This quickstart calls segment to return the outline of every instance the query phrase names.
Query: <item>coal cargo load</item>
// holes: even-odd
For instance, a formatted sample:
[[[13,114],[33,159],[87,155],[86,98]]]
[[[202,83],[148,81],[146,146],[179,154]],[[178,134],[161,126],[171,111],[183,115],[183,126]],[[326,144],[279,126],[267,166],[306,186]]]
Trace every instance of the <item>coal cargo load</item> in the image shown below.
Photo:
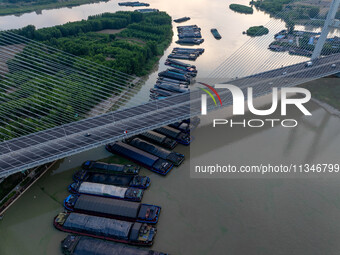
[[[68,235],[61,243],[62,251],[64,255],[120,255],[169,255],[164,253],[158,252],[152,250],[142,249],[134,247],[122,245],[117,243],[105,241],[97,239],[86,237],[80,236]]]
[[[107,240],[130,244],[145,246],[151,246],[157,231],[155,227],[147,224],[135,223],[124,221],[76,213],[59,213],[54,220],[54,226],[58,229],[65,232],[95,237]]]
[[[64,206],[68,211],[87,214],[97,216],[136,222],[146,223],[153,224],[157,223],[158,219],[161,209],[161,207],[155,205],[145,204],[109,198],[102,197],[98,197],[87,195],[69,195],[64,201]]]

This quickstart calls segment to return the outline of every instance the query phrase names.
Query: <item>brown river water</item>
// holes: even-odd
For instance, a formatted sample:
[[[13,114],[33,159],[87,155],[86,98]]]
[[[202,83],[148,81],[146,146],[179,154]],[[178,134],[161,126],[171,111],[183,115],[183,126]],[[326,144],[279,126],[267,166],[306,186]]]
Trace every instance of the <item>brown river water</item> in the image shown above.
[[[186,155],[186,160],[180,167],[176,168],[167,176],[163,177],[144,169],[141,174],[150,176],[152,182],[151,187],[145,193],[143,202],[162,206],[162,211],[158,225],[158,231],[153,249],[176,255],[230,254],[265,255],[270,254],[281,255],[302,255],[339,254],[340,246],[338,239],[340,232],[340,179],[336,175],[332,178],[280,178],[202,179],[190,178],[190,148],[179,145],[175,150]],[[68,195],[67,186],[71,181],[71,176],[85,160],[100,160],[125,163],[122,159],[112,156],[101,147],[60,161],[23,195],[6,213],[0,224],[0,255],[60,255],[60,241],[67,235],[54,229],[52,224],[54,215],[63,210],[62,201]],[[302,158],[331,159],[337,158],[340,150],[339,118],[330,114],[315,103],[309,103],[313,116],[312,124],[301,122],[295,130],[295,135],[280,127],[269,129],[243,130],[227,133],[224,142],[214,146],[201,146],[195,150],[202,157],[215,153],[223,153],[228,160],[249,162],[268,157],[283,158],[287,162],[297,160],[296,151]],[[188,0],[161,1],[149,0],[151,7],[166,11],[175,18],[189,15],[192,19],[189,24],[196,24],[202,27],[202,32],[206,41],[201,46],[207,50],[196,62],[201,77],[205,77],[215,69],[224,59],[248,40],[241,32],[253,25],[264,25],[272,19],[268,15],[256,10],[253,16],[233,13],[228,7],[230,1]],[[8,16],[0,17],[0,29],[15,28],[30,24],[40,27],[49,26],[82,19],[90,15],[111,11],[132,9],[118,7],[118,0],[105,3],[90,4],[77,7],[42,11],[42,14],[31,13],[18,16]],[[136,97],[147,99],[149,89],[153,83],[159,70],[163,70],[165,57],[176,44],[172,43],[157,67]],[[200,128],[191,133],[196,138],[190,147],[200,144],[200,136],[205,135],[205,128]],[[216,41],[209,32],[212,27],[218,28],[224,39]],[[272,40],[273,31],[268,36],[268,43]],[[259,56],[267,49],[259,48]]]

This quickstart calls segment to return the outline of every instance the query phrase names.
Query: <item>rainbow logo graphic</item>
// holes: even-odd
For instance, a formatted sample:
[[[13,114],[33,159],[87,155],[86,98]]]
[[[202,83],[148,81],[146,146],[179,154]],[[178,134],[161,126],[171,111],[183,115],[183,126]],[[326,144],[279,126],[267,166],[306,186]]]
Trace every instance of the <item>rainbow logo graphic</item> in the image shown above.
[[[215,89],[215,88],[207,84],[200,82],[198,82],[198,83],[203,85],[211,90],[217,97],[219,101],[221,106],[223,106],[221,99],[219,95]],[[214,97],[210,91],[206,89],[202,88],[199,88],[202,90],[206,92],[213,100],[216,106],[217,106],[217,103]]]

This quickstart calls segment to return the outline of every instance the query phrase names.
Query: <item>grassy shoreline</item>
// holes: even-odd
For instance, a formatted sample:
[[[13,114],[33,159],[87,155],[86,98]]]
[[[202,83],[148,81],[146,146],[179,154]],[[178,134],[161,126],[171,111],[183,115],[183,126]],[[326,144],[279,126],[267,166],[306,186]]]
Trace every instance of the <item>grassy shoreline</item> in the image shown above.
[[[106,2],[109,0],[69,0],[67,1],[61,2],[57,2],[37,4],[10,4],[4,3],[0,4],[0,16],[11,15],[18,15],[30,12],[39,11],[47,9],[53,9],[67,7],[72,7],[81,5],[86,4],[102,2]]]

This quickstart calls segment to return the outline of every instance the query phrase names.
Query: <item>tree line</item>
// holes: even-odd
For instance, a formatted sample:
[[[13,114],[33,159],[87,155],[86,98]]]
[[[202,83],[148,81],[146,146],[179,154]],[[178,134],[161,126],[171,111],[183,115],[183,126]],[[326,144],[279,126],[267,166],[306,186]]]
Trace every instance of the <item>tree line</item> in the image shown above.
[[[66,64],[60,52],[51,50],[42,46],[38,52],[33,44],[28,43],[23,51],[7,62],[9,70],[5,77],[0,77],[0,88],[1,92],[0,101],[0,139],[9,139],[21,135],[46,129],[64,123],[75,121],[84,117],[81,113],[90,111],[95,104],[99,103],[98,92],[102,91],[101,98],[102,100],[114,94],[118,95],[123,91],[113,84],[117,81],[128,84],[112,72],[112,76],[98,65],[84,65],[82,59],[76,58],[69,58]],[[130,74],[143,75],[149,72],[162,53],[171,41],[172,35],[171,17],[163,12],[157,13],[143,14],[135,12],[118,12],[113,14],[109,13],[89,17],[89,19],[48,28],[36,29],[32,26],[10,31],[25,37],[39,41],[47,45],[86,59],[93,63],[98,63],[107,67]],[[88,83],[83,83],[81,74],[71,71],[81,66],[83,73],[92,73],[94,80],[101,80],[95,85]],[[96,33],[104,29],[124,29],[116,34]],[[45,60],[37,64],[33,58],[27,57],[33,54],[35,58]],[[57,69],[58,63],[66,65],[66,69]],[[51,68],[50,61],[57,64],[51,71],[46,71]],[[0,37],[5,35],[0,33]]]

